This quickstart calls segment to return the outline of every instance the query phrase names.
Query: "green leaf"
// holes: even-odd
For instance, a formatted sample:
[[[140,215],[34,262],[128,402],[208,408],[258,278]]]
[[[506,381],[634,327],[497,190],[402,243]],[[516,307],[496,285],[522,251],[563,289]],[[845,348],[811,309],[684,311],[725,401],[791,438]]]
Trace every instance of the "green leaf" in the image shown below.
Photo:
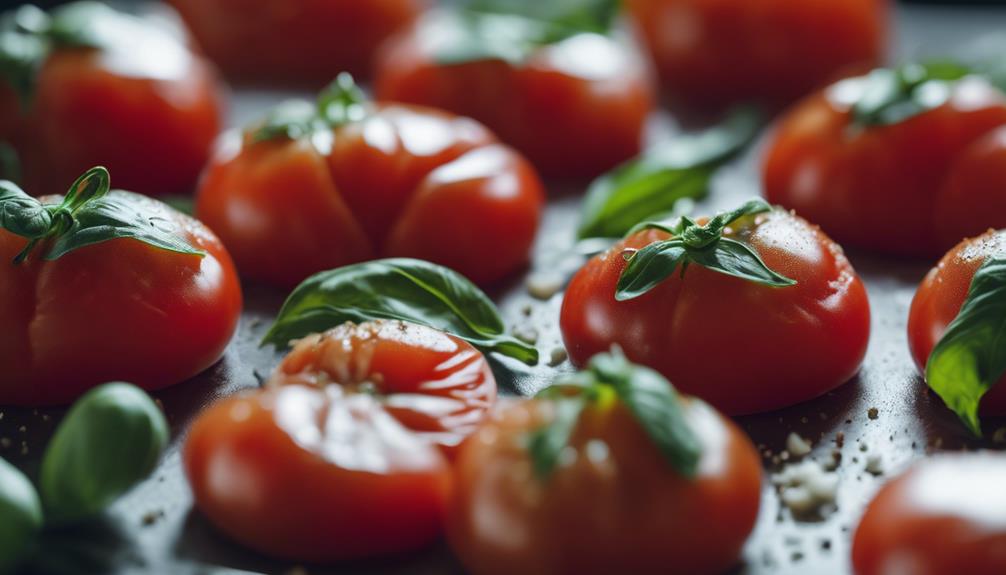
[[[64,209],[69,211],[71,215],[76,214],[83,206],[108,194],[110,187],[110,175],[106,168],[98,166],[90,169],[76,179],[70,187],[58,209]]]
[[[554,419],[547,425],[533,432],[529,438],[528,449],[536,475],[541,479],[547,479],[555,469],[563,451],[568,445],[575,429],[581,413],[586,405],[585,401],[581,397],[561,398],[553,399],[555,412]]]
[[[504,325],[495,306],[486,294],[464,277],[445,267],[416,259],[398,258],[372,261],[343,267],[314,275],[295,289],[283,306],[276,321],[264,339],[263,345],[272,344],[281,348],[288,346],[291,341],[350,322],[358,323],[376,319],[400,320],[429,326],[461,337],[484,351],[501,353],[532,365],[538,362],[538,353],[535,348],[505,334]]]
[[[291,100],[280,104],[271,110],[263,124],[251,132],[250,138],[253,143],[277,139],[285,139],[294,140],[310,136],[316,132],[325,129],[325,125],[318,116],[317,107],[310,102],[299,100]]]
[[[743,218],[771,211],[771,206],[763,200],[757,198],[748,201],[738,208],[732,211],[720,213],[712,218],[704,225],[700,226],[693,223],[684,227],[679,234],[683,242],[690,248],[704,248],[718,241],[727,227],[731,224]]]
[[[10,181],[0,181],[0,227],[16,235],[31,239],[42,238],[47,234],[52,223],[52,216],[49,210],[35,198],[31,197]]]
[[[680,240],[667,240],[650,244],[632,255],[618,280],[615,297],[617,301],[626,301],[641,296],[653,289],[672,275],[679,265],[687,259],[686,248]]]
[[[350,74],[343,72],[324,90],[319,95],[317,105],[320,117],[331,127],[336,127],[362,120],[368,112],[368,98],[361,88],[357,85]]]
[[[53,9],[50,14],[50,25],[44,33],[57,47],[82,47],[101,48],[114,43],[116,39],[108,37],[124,25],[134,25],[138,23],[135,17],[117,11],[102,2],[92,1],[79,1],[63,5]]]
[[[40,490],[46,511],[51,520],[64,524],[84,520],[101,512],[115,500],[149,475],[156,466],[168,442],[169,434],[167,423],[161,411],[143,390],[127,383],[109,383],[91,390],[75,403],[57,429],[43,456],[40,479]]]
[[[935,62],[928,64],[909,64],[896,69],[876,69],[867,76],[852,81],[859,83],[861,94],[852,109],[853,122],[862,127],[893,125],[943,105],[951,96],[953,83],[972,72],[965,66],[950,65],[944,62]]]
[[[329,86],[319,93],[315,103],[299,100],[293,100],[282,103],[271,111],[263,124],[252,131],[250,137],[252,143],[276,139],[297,139],[309,137],[319,132],[336,128],[365,118],[369,111],[369,99],[348,73],[341,73]]]
[[[961,310],[932,351],[926,366],[927,383],[976,435],[982,436],[978,412],[980,401],[987,391],[996,384],[1006,371],[1006,258],[989,258],[976,272]]]
[[[43,524],[43,516],[42,507],[36,490],[29,480],[16,468],[4,459],[0,457],[0,573],[12,573],[29,553]]]
[[[682,198],[699,199],[706,195],[710,179],[720,165],[735,155],[753,140],[763,123],[762,115],[749,106],[734,109],[722,124],[698,134],[680,136],[601,176],[590,185],[584,203],[578,234],[579,239],[598,237],[621,237],[641,222],[658,214],[671,211]]]
[[[770,269],[753,249],[744,243],[728,238],[722,238],[714,245],[707,248],[688,250],[688,258],[691,263],[695,263],[713,271],[755,283],[773,287],[788,287],[798,283]]]

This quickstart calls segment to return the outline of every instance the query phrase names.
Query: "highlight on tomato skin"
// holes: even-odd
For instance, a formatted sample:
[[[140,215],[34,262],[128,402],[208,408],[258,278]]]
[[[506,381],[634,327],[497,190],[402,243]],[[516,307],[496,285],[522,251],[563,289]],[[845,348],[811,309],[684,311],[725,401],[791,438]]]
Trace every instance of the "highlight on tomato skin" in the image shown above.
[[[656,369],[683,392],[698,396],[731,416],[781,409],[819,396],[855,377],[864,358],[870,334],[870,306],[863,283],[839,247],[818,228],[792,213],[777,209],[745,217],[727,227],[722,237],[740,241],[754,250],[768,268],[796,283],[785,287],[767,286],[691,264],[683,274],[678,268],[646,294],[622,302],[616,299],[620,278],[627,268],[627,255],[672,237],[665,231],[653,229],[639,231],[589,261],[571,280],[562,304],[560,326],[565,344],[574,365],[583,365],[592,356],[618,344],[631,361]]]
[[[945,454],[917,463],[905,473],[886,484],[869,505],[855,532],[852,550],[852,563],[856,575],[888,575],[898,573],[911,573],[915,575],[946,575],[958,573],[973,575],[995,575],[1006,572],[1006,506],[1002,486],[1006,480],[1006,456],[995,451],[963,454]]]

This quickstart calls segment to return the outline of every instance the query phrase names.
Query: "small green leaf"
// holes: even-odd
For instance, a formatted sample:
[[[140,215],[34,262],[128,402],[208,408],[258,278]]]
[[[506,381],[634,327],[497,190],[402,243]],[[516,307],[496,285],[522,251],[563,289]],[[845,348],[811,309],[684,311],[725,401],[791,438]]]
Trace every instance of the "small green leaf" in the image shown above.
[[[0,227],[16,235],[31,239],[43,238],[48,232],[52,223],[52,216],[49,210],[35,198],[31,197],[10,181],[0,181]]]
[[[50,12],[50,25],[44,33],[58,47],[83,47],[100,48],[115,42],[107,35],[114,33],[115,27],[121,27],[124,20],[135,21],[134,17],[117,11],[102,2],[84,0],[61,5]]]
[[[753,249],[744,243],[728,238],[720,238],[715,245],[700,249],[688,250],[688,258],[691,263],[697,264],[714,271],[755,283],[773,287],[788,287],[798,283],[770,269]]]
[[[586,405],[583,399],[579,397],[561,398],[553,399],[555,412],[554,419],[547,425],[533,432],[529,438],[528,449],[536,475],[541,479],[547,479],[555,469],[562,453],[569,443],[582,411]]]
[[[325,125],[318,116],[317,107],[310,102],[299,100],[292,100],[281,103],[270,112],[263,124],[251,132],[250,139],[253,143],[277,139],[284,139],[293,140],[308,137],[318,131],[325,129]]]
[[[106,195],[110,188],[110,175],[106,168],[98,166],[90,169],[76,179],[70,187],[58,209],[67,209],[72,216],[85,205]]]
[[[138,387],[124,383],[109,383],[91,390],[75,403],[57,429],[43,456],[40,479],[40,490],[46,511],[51,520],[64,524],[84,520],[99,513],[115,500],[149,475],[157,464],[168,442],[169,434],[166,420],[152,399]]]
[[[931,353],[926,368],[926,382],[977,436],[982,436],[978,412],[980,401],[989,389],[996,384],[1006,371],[1006,258],[989,258],[976,272],[962,308]]]
[[[944,62],[935,62],[928,64],[911,63],[896,69],[877,69],[866,76],[851,81],[859,84],[861,94],[852,109],[854,123],[862,127],[893,125],[943,105],[951,96],[953,83],[973,72],[965,66],[951,65]]]
[[[674,272],[687,258],[686,249],[681,241],[672,239],[653,243],[634,253],[631,257],[617,284],[615,297],[617,301],[626,301],[644,295],[671,276]]]
[[[293,140],[308,137],[320,132],[362,120],[369,112],[369,99],[348,73],[340,73],[333,82],[318,95],[315,103],[299,100],[293,100],[282,103],[271,111],[262,125],[251,131],[250,138],[253,143],[277,139],[288,139]]]
[[[29,480],[16,468],[4,459],[0,457],[0,573],[12,573],[29,553],[43,524],[43,516],[42,507],[36,490]]]
[[[317,105],[320,117],[331,127],[336,127],[362,120],[368,113],[368,98],[361,88],[357,85],[351,75],[345,72],[338,75],[335,81],[319,94]]]
[[[376,319],[400,320],[425,325],[451,333],[468,341],[483,351],[500,353],[530,364],[537,363],[538,353],[535,348],[505,334],[504,325],[495,306],[486,294],[464,277],[445,267],[416,259],[398,258],[371,261],[319,273],[306,280],[291,293],[262,343],[284,348],[293,340],[349,322],[358,323]]]
[[[720,213],[709,220],[706,224],[701,226],[693,224],[685,226],[680,233],[681,240],[690,248],[704,248],[718,241],[727,227],[731,224],[745,217],[768,212],[772,209],[768,203],[761,199],[756,198],[748,201],[738,208],[732,211]]]
[[[584,203],[578,234],[579,239],[598,237],[621,237],[645,219],[673,210],[678,202],[683,198],[698,199],[706,195],[710,179],[720,165],[740,151],[754,139],[763,123],[762,116],[754,108],[742,107],[734,110],[722,124],[698,134],[680,136],[601,176],[590,185]]]

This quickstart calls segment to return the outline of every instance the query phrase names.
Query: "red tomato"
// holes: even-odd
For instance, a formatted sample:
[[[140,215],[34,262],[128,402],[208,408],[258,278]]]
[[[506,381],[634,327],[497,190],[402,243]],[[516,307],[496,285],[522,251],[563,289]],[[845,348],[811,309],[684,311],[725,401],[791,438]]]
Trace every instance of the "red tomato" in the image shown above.
[[[513,65],[497,60],[483,60],[454,65],[439,63],[435,48],[441,35],[452,33],[441,18],[431,17],[388,43],[379,55],[375,77],[377,98],[437,107],[477,119],[497,133],[503,141],[520,150],[546,177],[592,178],[639,153],[646,120],[653,107],[653,90],[646,65],[628,45],[600,35],[582,34],[538,50],[523,64]]]
[[[349,324],[301,341],[280,366],[266,390],[227,399],[206,410],[192,426],[184,450],[185,465],[198,508],[219,528],[241,543],[266,554],[299,561],[325,562],[415,550],[432,542],[441,532],[452,479],[447,456],[438,446],[452,446],[473,430],[495,398],[495,382],[482,355],[460,339],[428,328],[399,322],[373,322],[357,326]]]
[[[890,126],[853,127],[850,103],[861,95],[861,79],[842,81],[802,102],[780,121],[763,166],[766,199],[800,212],[844,244],[896,255],[936,257],[966,235],[977,235],[992,226],[1006,227],[1006,205],[998,193],[1006,183],[1006,141],[995,130],[1006,123],[1006,96],[982,78],[970,77],[955,84],[948,103]]]
[[[425,0],[277,0],[171,0],[171,4],[178,10],[203,50],[228,76],[245,81],[321,85],[331,80],[340,72],[347,71],[356,76],[365,76],[369,71],[373,54],[386,38],[415,19],[425,4]]]
[[[587,263],[574,277],[565,294],[559,321],[565,344],[574,363],[581,366],[594,355],[619,345],[629,359],[657,370],[683,391],[699,396],[731,416],[773,410],[814,398],[844,383],[856,374],[866,351],[870,329],[870,313],[866,290],[839,246],[804,220],[780,209],[739,221],[724,235],[750,244],[770,268],[799,282],[786,288],[768,287],[691,265],[683,278],[677,272],[646,295],[625,302],[615,301],[616,284],[627,263],[621,254],[627,249],[638,249],[670,236],[659,230],[640,231]]]
[[[205,226],[159,202],[129,193],[126,199],[163,226],[171,227],[192,246],[205,252],[204,257],[169,252],[132,239],[116,239],[82,248],[50,262],[37,255],[18,266],[10,263],[28,242],[0,228],[0,326],[0,365],[5,366],[0,381],[0,405],[36,405],[67,404],[92,387],[109,381],[128,380],[148,390],[160,389],[192,377],[218,361],[236,329],[242,305],[241,290],[232,261],[221,243]],[[110,192],[125,197],[127,192]]]
[[[684,403],[687,420],[698,433],[703,451],[696,477],[689,479],[677,474],[622,403],[589,407],[581,416],[568,447],[573,448],[567,465],[561,465],[544,481],[535,475],[526,445],[528,435],[554,418],[554,405],[548,401],[530,400],[509,404],[462,445],[455,469],[456,484],[448,522],[449,540],[460,560],[475,575],[513,574],[542,575],[633,573],[639,575],[675,572],[695,575],[721,573],[737,563],[742,547],[754,525],[760,504],[761,465],[753,445],[732,423],[698,400]],[[714,534],[697,526],[714,526]]]
[[[104,165],[114,174],[118,186],[149,195],[189,192],[197,179],[221,126],[222,99],[213,69],[167,32],[128,18],[124,23],[114,20],[116,42],[101,49],[58,49],[46,59],[37,74],[33,95],[16,127],[0,121],[9,128],[0,133],[0,139],[12,140],[21,157],[24,189],[35,195],[63,193],[67,184],[91,166]],[[0,119],[18,117],[20,103],[14,98],[0,97]],[[10,90],[0,79],[0,91]]]
[[[533,168],[516,152],[499,144],[486,128],[471,120],[428,109],[391,105],[380,107],[364,119],[335,130],[333,143],[312,139],[253,142],[234,133],[224,139],[202,180],[197,205],[197,215],[223,238],[244,276],[290,287],[318,271],[385,256],[407,256],[432,261],[452,268],[474,281],[485,284],[498,280],[525,265],[536,232],[544,198],[543,186]]]
[[[887,42],[888,0],[627,0],[628,13],[642,32],[672,102],[691,111],[718,112],[734,104],[755,102],[778,110],[848,70],[861,71],[882,62]]]
[[[908,321],[908,334],[910,347],[917,366],[924,374],[926,364],[933,349],[943,336],[948,326],[957,316],[968,294],[972,280],[977,270],[989,257],[1006,257],[1006,231],[990,231],[984,235],[964,241],[950,251],[927,275],[919,287],[913,300]],[[980,404],[980,412],[991,415],[1006,415],[1006,376],[987,392]]]
[[[1002,487],[1006,482],[1006,455],[991,453],[944,455],[920,463],[883,487],[866,511],[855,534],[852,553],[853,566],[857,575],[951,575],[955,574],[982,575],[1000,575],[1006,572],[1006,500]]]

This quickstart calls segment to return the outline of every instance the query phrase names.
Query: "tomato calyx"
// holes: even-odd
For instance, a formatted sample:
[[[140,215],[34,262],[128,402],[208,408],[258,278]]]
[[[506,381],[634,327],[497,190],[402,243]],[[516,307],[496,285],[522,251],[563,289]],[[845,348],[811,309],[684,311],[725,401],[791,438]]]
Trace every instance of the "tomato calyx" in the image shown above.
[[[343,72],[327,87],[321,91],[313,104],[305,101],[297,100],[285,102],[273,110],[262,125],[249,133],[252,143],[280,139],[294,140],[308,137],[362,120],[368,115],[371,105],[369,99],[350,74]]]
[[[897,124],[945,104],[951,97],[953,85],[965,77],[973,75],[984,75],[982,69],[948,61],[936,61],[927,63],[910,63],[894,69],[879,68],[862,77],[845,81],[859,86],[858,95],[852,107],[853,124],[860,127],[883,126]]]
[[[700,439],[687,420],[679,395],[671,383],[655,371],[629,362],[619,348],[615,347],[610,353],[600,354],[591,359],[587,369],[561,379],[538,394],[538,398],[552,401],[555,407],[555,415],[550,423],[530,434],[527,445],[536,475],[545,481],[560,463],[561,458],[575,431],[581,415],[586,409],[608,409],[621,402],[628,409],[673,469],[683,476],[691,478],[695,476],[702,453]]]
[[[27,239],[28,243],[13,261],[15,266],[25,262],[38,244],[44,241],[51,242],[44,256],[49,262],[80,248],[118,238],[133,238],[163,250],[203,257],[205,253],[195,248],[164,225],[163,218],[145,213],[143,207],[133,194],[126,192],[116,192],[110,195],[110,175],[105,167],[94,167],[83,174],[73,183],[60,203],[44,204],[10,181],[0,181],[0,228]]]
[[[772,207],[761,199],[749,201],[736,210],[720,213],[702,226],[685,215],[673,222],[647,222],[633,228],[630,234],[647,229],[660,229],[672,235],[670,239],[656,242],[638,250],[627,250],[622,254],[628,263],[619,278],[615,296],[617,301],[627,301],[644,295],[668,278],[680,267],[682,278],[690,264],[696,264],[713,271],[755,283],[772,287],[790,287],[798,282],[771,270],[752,247],[740,241],[722,236],[728,226],[742,218],[771,211]]]

